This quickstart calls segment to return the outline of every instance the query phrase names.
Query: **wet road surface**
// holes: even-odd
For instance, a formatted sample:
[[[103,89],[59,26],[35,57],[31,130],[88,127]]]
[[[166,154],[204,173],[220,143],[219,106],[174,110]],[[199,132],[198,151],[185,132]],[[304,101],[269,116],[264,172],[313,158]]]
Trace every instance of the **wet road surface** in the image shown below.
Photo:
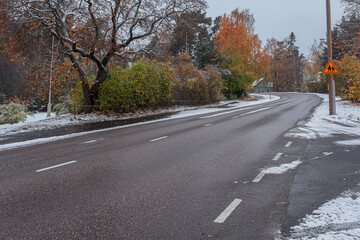
[[[265,174],[254,181],[264,168],[290,163],[302,158],[310,141],[302,139],[290,139],[283,136],[300,121],[308,119],[321,100],[313,95],[282,93],[280,100],[256,106],[233,109],[220,112],[120,129],[82,136],[50,143],[14,149],[0,152],[0,239],[273,239],[281,228],[285,218],[289,194],[296,171],[289,171],[281,175]]]

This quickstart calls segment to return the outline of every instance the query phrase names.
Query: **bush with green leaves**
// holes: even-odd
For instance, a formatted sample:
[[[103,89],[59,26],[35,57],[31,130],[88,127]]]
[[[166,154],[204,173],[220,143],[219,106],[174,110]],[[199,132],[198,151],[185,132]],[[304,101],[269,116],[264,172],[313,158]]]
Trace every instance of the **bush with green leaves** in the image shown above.
[[[138,109],[147,108],[154,108],[166,105],[170,102],[172,89],[175,81],[175,74],[172,66],[168,63],[159,63],[155,61],[146,59],[141,59],[130,68],[124,69],[115,66],[110,72],[106,81],[101,85],[99,93],[99,99],[97,100],[97,104],[102,111],[109,112],[111,111],[126,112],[134,111]]]
[[[224,79],[224,85],[223,92],[224,96],[228,99],[233,99],[242,97],[247,95],[246,90],[250,84],[254,81],[255,77],[250,73],[244,73],[242,74],[235,71],[233,71],[231,75],[227,75]]]
[[[9,123],[13,124],[14,123],[23,122],[26,120],[27,116],[26,112],[26,108],[24,105],[17,103],[10,103],[6,104],[0,105],[0,124],[4,124]]]

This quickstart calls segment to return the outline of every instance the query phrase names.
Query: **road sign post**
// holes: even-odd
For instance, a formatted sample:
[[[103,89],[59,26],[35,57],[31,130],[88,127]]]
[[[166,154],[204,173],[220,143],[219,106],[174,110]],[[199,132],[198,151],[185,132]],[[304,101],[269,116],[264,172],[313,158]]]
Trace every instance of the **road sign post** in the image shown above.
[[[338,74],[340,73],[336,66],[335,65],[332,60],[329,60],[329,61],[323,71],[323,74],[329,75],[330,74]]]
[[[326,0],[326,5],[327,25],[327,35],[328,49],[328,53],[329,61],[333,60],[332,59],[332,46],[331,27],[331,13],[330,0]],[[333,79],[333,75],[331,73],[328,75],[329,87],[329,114],[332,115],[336,115],[335,96],[335,84]]]

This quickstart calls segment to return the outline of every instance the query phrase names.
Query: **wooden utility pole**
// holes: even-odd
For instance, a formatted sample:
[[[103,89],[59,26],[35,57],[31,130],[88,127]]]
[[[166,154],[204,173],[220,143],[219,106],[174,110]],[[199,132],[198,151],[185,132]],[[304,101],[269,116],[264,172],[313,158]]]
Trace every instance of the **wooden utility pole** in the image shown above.
[[[326,5],[327,25],[327,32],[328,52],[328,56],[329,60],[332,60],[332,45],[331,26],[331,13],[330,0],[326,0]],[[330,115],[336,115],[335,98],[335,83],[333,79],[333,75],[331,73],[329,76],[328,74],[329,90],[329,109]]]

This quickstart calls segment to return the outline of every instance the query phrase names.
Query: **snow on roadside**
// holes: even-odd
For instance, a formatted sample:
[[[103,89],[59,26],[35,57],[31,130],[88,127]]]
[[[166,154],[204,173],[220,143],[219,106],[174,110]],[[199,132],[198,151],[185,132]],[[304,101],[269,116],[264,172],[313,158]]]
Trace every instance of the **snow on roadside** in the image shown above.
[[[360,107],[352,104],[348,101],[336,101],[336,109],[337,115],[329,116],[329,100],[327,94],[315,94],[323,99],[323,103],[317,107],[313,116],[310,121],[304,124],[304,126],[300,126],[288,132],[285,136],[290,137],[297,137],[309,139],[315,139],[319,137],[328,137],[332,136],[336,134],[344,134],[351,135],[357,138],[360,138]],[[355,142],[360,144],[360,141]]]
[[[220,111],[225,109],[219,107],[222,105],[227,105],[228,109],[232,109],[246,106],[250,106],[280,99],[280,97],[276,96],[269,97],[269,95],[251,94],[252,96],[262,98],[256,101],[223,101],[218,104],[196,107],[176,107],[151,111],[139,111],[135,113],[131,113],[118,115],[107,115],[96,113],[76,115],[76,118],[71,114],[47,118],[45,113],[38,113],[33,115],[29,115],[26,121],[22,123],[0,125],[0,137],[21,133],[24,133],[33,131],[54,129],[61,127],[78,125],[90,123],[119,120],[135,119],[136,118],[166,113],[174,113],[174,114],[164,119],[172,119],[188,117],[192,116]],[[56,115],[53,112],[52,116]]]
[[[299,166],[302,162],[301,160],[295,160],[297,161],[293,161],[293,162],[280,165],[281,166],[273,167],[269,168],[263,171],[262,172],[266,174],[282,174],[290,170],[294,169]]]
[[[193,109],[182,111],[169,117],[171,119],[188,117],[196,115],[206,114],[207,113],[211,113],[219,111],[235,109],[240,107],[244,107],[256,105],[280,99],[280,97],[272,95],[270,100],[270,95],[254,94],[249,94],[254,97],[258,97],[262,98],[256,101],[224,101],[220,102],[220,106],[221,105],[227,104],[229,108],[226,109],[222,108],[202,108],[193,110]]]
[[[341,145],[350,146],[348,145],[352,146],[355,146],[360,145],[360,139],[353,139],[355,140],[350,140],[336,141],[335,143],[339,144],[337,145]]]
[[[294,240],[353,240],[360,239],[360,189],[353,191],[347,191],[337,198],[327,202],[301,220],[300,224],[291,228],[290,233],[291,237],[287,238],[282,237],[281,239]],[[323,99],[323,103],[317,107],[311,119],[307,122],[293,129],[284,136],[290,137],[297,137],[311,139],[316,139],[320,137],[330,137],[339,134],[344,134],[349,136],[350,140],[335,141],[336,144],[343,145],[351,145],[356,146],[360,145],[360,107],[350,103],[349,101],[336,101],[336,108],[337,115],[329,116],[329,98],[327,94],[315,94]],[[326,156],[333,153],[325,153],[322,154]]]
[[[299,225],[291,228],[290,233],[291,237],[285,239],[292,240],[298,239],[305,240],[331,240],[329,239],[338,240],[352,240],[359,239],[360,233],[360,192],[346,191],[342,195],[335,199],[328,201],[310,214],[303,218]]]

